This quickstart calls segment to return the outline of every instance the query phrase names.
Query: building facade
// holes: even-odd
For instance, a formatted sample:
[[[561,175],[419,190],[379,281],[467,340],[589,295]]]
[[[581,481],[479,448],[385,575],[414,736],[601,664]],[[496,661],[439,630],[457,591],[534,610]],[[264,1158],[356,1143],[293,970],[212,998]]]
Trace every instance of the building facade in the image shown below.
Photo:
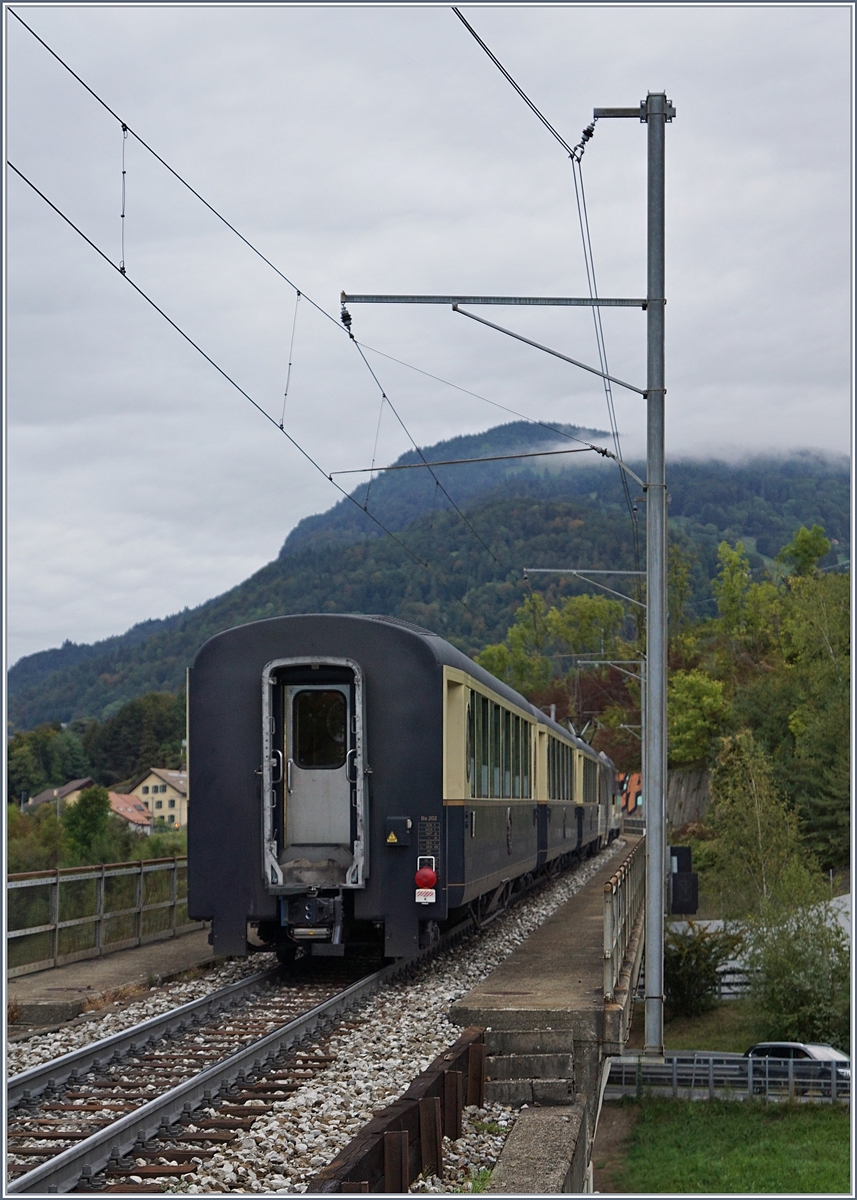
[[[126,795],[134,797],[143,804],[151,815],[154,824],[155,832],[162,821],[168,828],[183,829],[187,826],[188,804],[187,772],[160,768],[152,768],[137,779]]]

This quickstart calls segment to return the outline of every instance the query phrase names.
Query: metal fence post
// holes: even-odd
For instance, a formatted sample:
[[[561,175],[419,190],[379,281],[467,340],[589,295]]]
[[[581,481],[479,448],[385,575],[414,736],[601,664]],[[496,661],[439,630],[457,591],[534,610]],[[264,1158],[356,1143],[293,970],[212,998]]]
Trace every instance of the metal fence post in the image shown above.
[[[198,927],[198,923],[178,920],[179,891],[177,870],[186,863],[186,859],[175,856],[171,859],[105,864],[10,874],[7,879],[7,894],[19,897],[20,916],[6,932],[7,948],[18,945],[25,953],[17,953],[18,965],[8,968],[8,978],[15,977],[80,959],[108,954],[120,947],[140,944],[147,938],[175,937],[180,927],[186,929]],[[63,881],[78,885],[93,883],[95,889],[93,904],[89,902],[92,893],[86,892],[85,916],[63,919]],[[150,904],[146,903],[146,880],[151,876],[158,884],[158,896],[162,893],[161,872],[169,872],[168,897]],[[92,940],[82,949],[78,948],[77,930],[85,924]],[[108,882],[116,877],[123,877],[123,886],[118,898],[113,892],[108,896]],[[146,913],[158,911],[158,929],[147,929]],[[71,945],[63,941],[65,929],[72,929]],[[31,945],[39,957],[27,956],[26,949]],[[113,928],[110,921],[121,919],[121,925]],[[30,889],[34,890],[35,900],[29,900]],[[110,940],[116,932],[123,936]],[[166,922],[160,911],[167,912]],[[38,934],[39,942],[31,941]],[[30,942],[18,941],[30,937]]]
[[[143,860],[139,860],[139,874],[137,878],[136,919],[137,932],[136,936],[138,945],[142,943],[143,931],[143,911],[144,887]]]
[[[605,1001],[612,1001],[614,984],[613,973],[613,923],[612,900],[612,884],[608,881],[604,886],[603,956],[603,989]]]
[[[60,909],[60,869],[57,868],[55,874],[54,888],[52,896],[52,912],[51,919],[53,924],[52,937],[52,942],[54,966],[56,966],[59,955],[59,931]]]
[[[105,878],[105,865],[101,863],[101,873],[95,882],[96,887],[95,924],[95,948],[99,956],[103,953],[103,930],[104,908]]]

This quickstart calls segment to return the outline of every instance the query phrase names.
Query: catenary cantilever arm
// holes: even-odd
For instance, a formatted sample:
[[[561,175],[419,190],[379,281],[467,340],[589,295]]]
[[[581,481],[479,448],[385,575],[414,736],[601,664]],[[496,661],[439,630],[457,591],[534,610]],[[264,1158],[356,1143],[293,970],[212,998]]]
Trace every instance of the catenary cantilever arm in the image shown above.
[[[645,397],[647,396],[647,392],[627,382],[612,376],[590,366],[514,332],[495,324],[465,310],[456,304],[452,306],[454,311],[527,344],[550,354],[589,372]]]

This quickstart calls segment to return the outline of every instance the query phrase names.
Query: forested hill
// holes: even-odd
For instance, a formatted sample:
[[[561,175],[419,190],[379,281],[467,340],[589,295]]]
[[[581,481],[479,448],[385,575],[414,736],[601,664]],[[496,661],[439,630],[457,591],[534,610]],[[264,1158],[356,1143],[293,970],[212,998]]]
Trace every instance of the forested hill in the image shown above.
[[[362,506],[367,504],[379,522],[396,532],[428,512],[453,508],[452,502],[465,508],[477,498],[523,476],[543,478],[548,473],[562,470],[578,458],[594,459],[586,444],[608,446],[610,435],[600,430],[519,421],[495,427],[481,434],[457,437],[423,449],[422,458],[416,449],[403,454],[394,464],[416,469],[386,471],[370,482],[367,474],[350,495]],[[283,559],[305,548],[385,536],[377,524],[350,500],[345,498],[325,513],[303,518],[287,537],[279,555]],[[490,459],[478,464],[432,467],[432,472],[415,464],[474,458]],[[537,459],[498,460],[495,456],[538,453],[542,451],[571,453]],[[620,499],[615,466],[604,481],[613,501]],[[588,472],[567,477],[590,489]],[[347,477],[339,477],[339,482],[345,486]]]
[[[278,558],[220,597],[171,617],[142,623],[124,634],[92,645],[70,644],[23,658],[8,672],[9,729],[27,729],[47,721],[109,716],[128,700],[155,690],[177,692],[198,647],[211,635],[245,621],[298,612],[356,612],[395,615],[433,628],[470,654],[502,639],[528,589],[521,572],[525,566],[634,567],[633,537],[617,467],[589,453],[437,468],[439,481],[466,516],[464,521],[426,470],[386,472],[369,487],[368,506],[408,548],[380,534],[376,525],[348,500],[300,523],[288,537]],[[786,459],[757,459],[738,466],[710,461],[674,462],[668,465],[671,534],[695,554],[689,616],[711,614],[711,585],[719,542],[742,540],[759,575],[800,525],[820,524],[834,543],[829,563],[849,558],[849,474],[846,462],[833,463],[808,454]],[[423,449],[427,461],[575,446],[568,434],[606,445],[606,434],[563,427],[560,435],[531,424],[517,423]],[[549,599],[583,590],[581,584],[543,576]],[[644,548],[645,504],[639,502],[640,544]],[[368,486],[363,481],[352,494],[363,504]],[[416,460],[414,452],[398,461]]]

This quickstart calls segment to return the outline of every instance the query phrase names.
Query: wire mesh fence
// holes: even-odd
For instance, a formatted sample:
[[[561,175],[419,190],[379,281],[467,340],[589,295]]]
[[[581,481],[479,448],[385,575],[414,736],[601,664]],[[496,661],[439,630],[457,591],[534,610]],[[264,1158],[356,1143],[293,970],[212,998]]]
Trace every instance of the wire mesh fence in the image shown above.
[[[12,977],[166,938],[202,927],[202,923],[190,921],[187,909],[187,858],[172,858],[8,875],[7,881],[7,976]]]

